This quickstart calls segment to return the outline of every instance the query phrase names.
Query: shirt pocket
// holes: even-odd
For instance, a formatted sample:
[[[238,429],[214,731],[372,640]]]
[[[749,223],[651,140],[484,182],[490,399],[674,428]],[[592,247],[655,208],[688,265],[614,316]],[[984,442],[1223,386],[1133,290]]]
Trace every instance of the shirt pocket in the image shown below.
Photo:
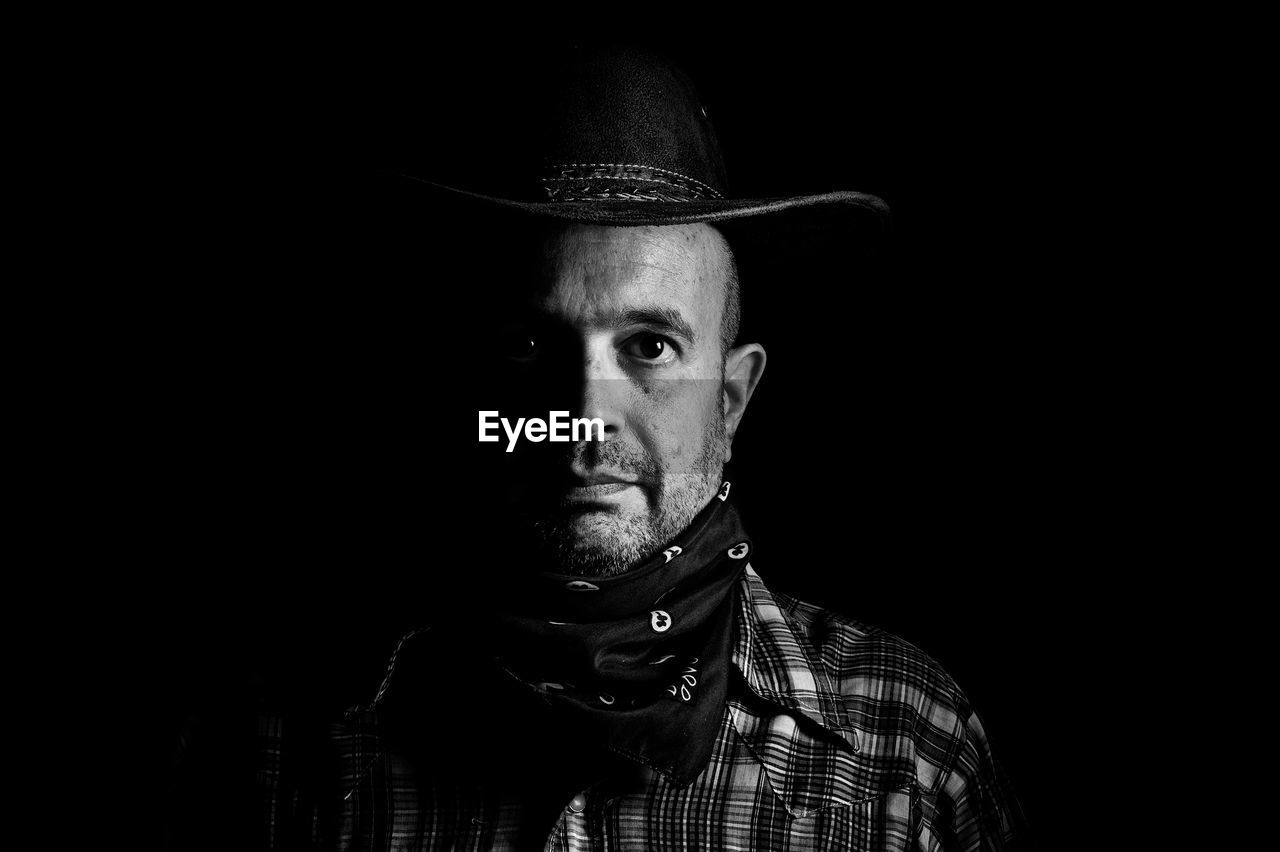
[[[872,852],[894,852],[917,849],[915,827],[919,822],[918,792],[914,784],[873,795],[859,801],[820,809],[807,816],[794,818],[791,822],[787,848],[793,850],[852,850]]]

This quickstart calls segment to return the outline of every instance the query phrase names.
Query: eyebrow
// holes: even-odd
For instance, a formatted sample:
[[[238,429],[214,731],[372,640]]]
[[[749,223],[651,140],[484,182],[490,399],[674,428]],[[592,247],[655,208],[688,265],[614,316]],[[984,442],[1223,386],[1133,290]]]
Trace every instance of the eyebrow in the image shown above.
[[[626,326],[643,325],[680,337],[691,347],[697,344],[697,336],[689,322],[675,309],[659,305],[642,305],[606,315],[598,324],[614,328]],[[553,314],[547,312],[543,306],[534,302],[523,304],[512,319],[520,315],[555,320]]]
[[[643,306],[625,310],[613,317],[614,325],[645,325],[669,332],[684,339],[690,345],[696,344],[696,336],[691,326],[676,310],[661,306]]]

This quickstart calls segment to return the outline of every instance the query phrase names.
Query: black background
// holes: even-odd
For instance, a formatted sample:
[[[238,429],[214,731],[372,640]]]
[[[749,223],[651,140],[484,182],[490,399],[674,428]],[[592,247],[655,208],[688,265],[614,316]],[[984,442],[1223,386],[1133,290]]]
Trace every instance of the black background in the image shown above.
[[[759,555],[752,562],[770,584],[900,634],[934,655],[970,695],[1045,845],[1080,832],[1080,780],[1106,759],[1088,731],[1118,703],[1103,651],[1121,622],[1112,591],[1129,581],[1108,536],[1125,522],[1127,485],[1107,438],[1111,385],[1096,387],[1107,299],[1081,250],[1091,226],[1080,201],[1095,180],[1082,141],[1104,129],[1070,120],[1072,68],[1038,62],[1036,44],[989,37],[888,42],[869,29],[853,37],[810,37],[747,45],[731,40],[630,39],[669,51],[694,78],[720,134],[735,196],[772,195],[850,188],[881,195],[894,210],[894,235],[876,265],[832,256],[785,283],[743,272],[745,326],[769,351],[769,366],[735,447],[734,480]],[[113,534],[136,545],[137,564],[157,568],[125,578],[125,624],[161,709],[157,727],[164,740],[195,706],[261,691],[340,706],[366,697],[397,634],[434,607],[474,605],[446,599],[452,573],[481,571],[495,544],[484,536],[491,510],[467,478],[475,459],[464,367],[479,315],[458,315],[454,290],[483,291],[485,262],[433,264],[432,210],[394,239],[423,241],[385,253],[346,182],[353,169],[400,168],[446,178],[520,143],[521,127],[504,125],[503,101],[559,43],[466,38],[427,32],[410,44],[374,39],[281,51],[248,67],[230,50],[197,73],[152,91],[161,116],[140,166],[155,207],[145,215],[148,272],[167,276],[156,288],[139,288],[119,342],[131,365],[116,402],[132,499]]]

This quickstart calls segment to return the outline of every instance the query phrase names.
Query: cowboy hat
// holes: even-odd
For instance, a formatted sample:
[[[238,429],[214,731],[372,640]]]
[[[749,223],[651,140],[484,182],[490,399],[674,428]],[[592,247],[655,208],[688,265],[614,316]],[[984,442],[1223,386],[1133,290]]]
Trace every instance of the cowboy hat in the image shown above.
[[[465,205],[568,222],[624,226],[746,222],[766,217],[775,233],[779,227],[804,230],[855,225],[881,229],[889,220],[889,207],[877,196],[848,190],[765,198],[737,198],[729,192],[719,141],[691,80],[663,56],[630,48],[571,51],[540,83],[530,103],[521,105],[533,121],[513,123],[509,153],[471,176],[468,185],[436,179],[436,175],[396,173],[391,177]]]

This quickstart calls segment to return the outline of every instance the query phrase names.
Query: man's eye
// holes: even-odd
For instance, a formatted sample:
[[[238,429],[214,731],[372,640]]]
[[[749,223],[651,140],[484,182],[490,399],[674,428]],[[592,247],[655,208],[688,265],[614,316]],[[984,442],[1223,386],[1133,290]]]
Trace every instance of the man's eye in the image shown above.
[[[529,360],[537,356],[539,349],[539,341],[535,335],[525,332],[513,332],[504,336],[502,343],[502,353],[503,357],[515,360]]]
[[[674,351],[669,341],[657,334],[639,334],[628,340],[624,347],[625,352],[635,358],[648,361],[663,361],[671,357]]]

